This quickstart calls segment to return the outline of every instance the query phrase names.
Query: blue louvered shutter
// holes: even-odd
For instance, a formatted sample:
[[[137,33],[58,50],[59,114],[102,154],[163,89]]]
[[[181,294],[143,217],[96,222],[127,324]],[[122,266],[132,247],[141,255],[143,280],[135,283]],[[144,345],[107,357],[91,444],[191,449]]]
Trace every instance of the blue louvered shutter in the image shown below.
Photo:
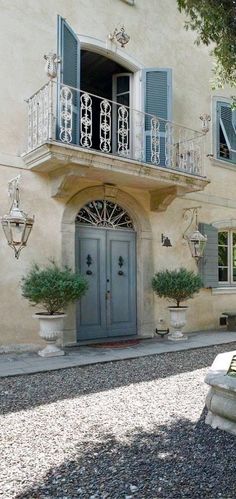
[[[143,70],[144,107],[144,112],[156,116],[165,120],[172,120],[172,69],[162,69],[152,68]],[[144,138],[145,152],[145,158],[146,162],[151,163],[151,116],[145,116],[145,134]],[[160,128],[160,166],[165,166],[165,123],[161,121]]]
[[[213,226],[209,224],[201,223],[199,225],[199,231],[203,234],[207,236],[207,241],[204,252],[203,256],[200,260],[198,265],[200,274],[205,288],[214,288],[218,286],[218,230]]]
[[[233,111],[230,104],[225,102],[218,102],[217,105],[217,158],[229,161],[235,164],[236,162],[236,116],[235,111]]]
[[[60,16],[58,16],[58,44],[57,53],[61,59],[59,76],[58,81],[58,110],[60,105],[59,100],[60,90],[62,84],[78,89],[80,88],[80,43],[78,38],[66,21]],[[76,90],[72,90],[73,98],[73,109],[72,132],[72,143],[77,144],[79,143],[79,109],[80,95]]]

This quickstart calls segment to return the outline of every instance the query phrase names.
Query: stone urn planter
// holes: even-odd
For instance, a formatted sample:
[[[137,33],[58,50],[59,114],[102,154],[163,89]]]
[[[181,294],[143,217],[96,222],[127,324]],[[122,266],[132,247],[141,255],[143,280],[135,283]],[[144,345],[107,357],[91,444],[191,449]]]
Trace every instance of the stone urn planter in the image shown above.
[[[63,350],[56,345],[57,340],[61,337],[61,334],[63,330],[65,314],[59,314],[49,315],[37,313],[33,317],[39,320],[39,336],[46,341],[47,345],[46,347],[38,352],[38,355],[44,357],[61,356],[65,354],[64,350]]]
[[[193,297],[195,293],[199,292],[202,285],[201,277],[197,274],[184,268],[181,268],[176,270],[166,270],[158,272],[155,274],[152,280],[152,286],[155,293],[160,297],[166,298],[169,300],[176,302],[176,306],[169,307],[170,315],[170,324],[172,329],[174,329],[168,336],[169,340],[175,341],[187,339],[187,337],[183,334],[182,330],[186,323],[186,311],[188,307],[179,305],[181,303]]]
[[[169,307],[170,315],[170,325],[175,330],[168,335],[168,339],[174,341],[187,339],[187,336],[183,334],[182,328],[186,325],[186,312],[188,307]]]
[[[80,299],[87,290],[87,281],[78,273],[74,273],[70,268],[66,267],[61,268],[52,260],[48,266],[41,268],[35,263],[26,276],[22,278],[21,288],[23,296],[28,299],[32,305],[41,305],[45,311],[34,315],[35,318],[39,319],[39,334],[47,343],[46,347],[37,353],[43,357],[51,357],[64,355],[64,351],[55,343],[61,335],[63,330],[63,321],[66,316],[63,311],[69,303],[72,303]]]
[[[229,369],[234,355],[236,355],[236,351],[223,353],[218,355],[214,361],[204,381],[211,387],[206,398],[206,404],[208,411],[205,422],[215,429],[218,428],[226,431],[236,436],[236,376],[229,375]]]

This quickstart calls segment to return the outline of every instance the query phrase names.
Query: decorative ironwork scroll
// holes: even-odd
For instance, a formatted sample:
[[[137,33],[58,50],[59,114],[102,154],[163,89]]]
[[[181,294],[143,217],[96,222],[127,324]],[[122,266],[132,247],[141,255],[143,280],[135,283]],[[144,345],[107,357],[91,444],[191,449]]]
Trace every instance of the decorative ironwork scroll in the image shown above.
[[[144,136],[145,118],[145,114],[141,112],[137,111],[133,114],[133,122],[135,134],[134,137],[134,158],[138,161],[145,161],[144,144]]]
[[[64,86],[63,86],[60,93],[60,131],[59,136],[61,141],[65,143],[71,143],[72,141],[72,92],[68,87]]]
[[[49,111],[50,105],[49,88],[48,83],[36,94],[29,100],[28,105],[28,146],[29,150],[40,145],[48,139],[49,129]]]
[[[118,153],[119,155],[128,156],[129,152],[129,109],[124,106],[120,106],[118,109],[118,127],[117,131],[118,139]]]
[[[174,143],[174,128],[172,124],[173,123],[167,122],[165,126],[165,166],[172,168],[175,168],[175,162],[176,146]]]
[[[80,98],[80,104],[81,102],[80,111],[81,135],[80,142],[83,147],[90,148],[92,147],[92,100],[91,96],[87,93],[83,93]]]
[[[79,212],[76,218],[76,223],[77,223],[89,226],[118,229],[134,229],[133,223],[128,213],[121,207],[117,204],[107,200],[96,200],[90,202],[83,207]]]
[[[39,91],[38,100],[38,145],[42,144],[43,142],[47,140],[48,136],[49,116],[49,98],[48,85]]]
[[[160,133],[159,128],[160,130],[160,124],[158,119],[156,118],[152,118],[151,121],[151,163],[157,165],[161,164],[160,163]]]
[[[108,100],[105,99],[101,101],[100,106],[100,149],[101,151],[109,153],[111,150],[111,105]]]

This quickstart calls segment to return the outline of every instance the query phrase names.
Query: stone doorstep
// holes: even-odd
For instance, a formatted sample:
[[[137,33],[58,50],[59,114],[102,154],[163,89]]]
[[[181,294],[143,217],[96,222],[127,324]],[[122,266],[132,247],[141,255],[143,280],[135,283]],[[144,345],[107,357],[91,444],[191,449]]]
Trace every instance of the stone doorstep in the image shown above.
[[[236,351],[223,353],[218,355],[214,361],[205,379],[205,381],[210,387],[206,400],[206,405],[208,409],[208,413],[206,419],[206,423],[211,425],[214,428],[219,428],[228,432],[236,436],[236,377],[228,376],[227,374],[232,358],[232,356],[236,354]]]

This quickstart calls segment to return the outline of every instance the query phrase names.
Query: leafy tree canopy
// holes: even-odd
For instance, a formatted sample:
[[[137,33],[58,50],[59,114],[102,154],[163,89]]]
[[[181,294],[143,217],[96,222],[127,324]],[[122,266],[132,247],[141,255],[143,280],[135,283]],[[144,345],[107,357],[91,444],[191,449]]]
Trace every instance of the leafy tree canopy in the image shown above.
[[[74,302],[83,296],[88,287],[87,282],[82,275],[73,272],[70,268],[66,267],[60,268],[53,260],[45,268],[41,268],[36,264],[33,265],[26,276],[22,278],[21,287],[23,296],[28,299],[33,306],[40,305],[51,315],[62,312],[65,307],[70,303]]]
[[[202,43],[208,46],[213,42],[213,48],[212,53],[216,60],[216,66],[214,71],[215,75],[213,87],[223,87],[226,83],[236,88],[236,0],[176,0],[180,11],[184,11],[187,15],[187,19],[185,27],[196,31],[198,35],[196,42],[198,44]]]
[[[158,271],[154,276],[152,280],[152,287],[154,291],[159,297],[163,297],[168,299],[168,300],[175,300],[178,308],[181,302],[192,298],[195,293],[199,292],[202,286],[202,282],[200,276],[192,271],[190,271],[184,268],[179,268],[181,269]]]

